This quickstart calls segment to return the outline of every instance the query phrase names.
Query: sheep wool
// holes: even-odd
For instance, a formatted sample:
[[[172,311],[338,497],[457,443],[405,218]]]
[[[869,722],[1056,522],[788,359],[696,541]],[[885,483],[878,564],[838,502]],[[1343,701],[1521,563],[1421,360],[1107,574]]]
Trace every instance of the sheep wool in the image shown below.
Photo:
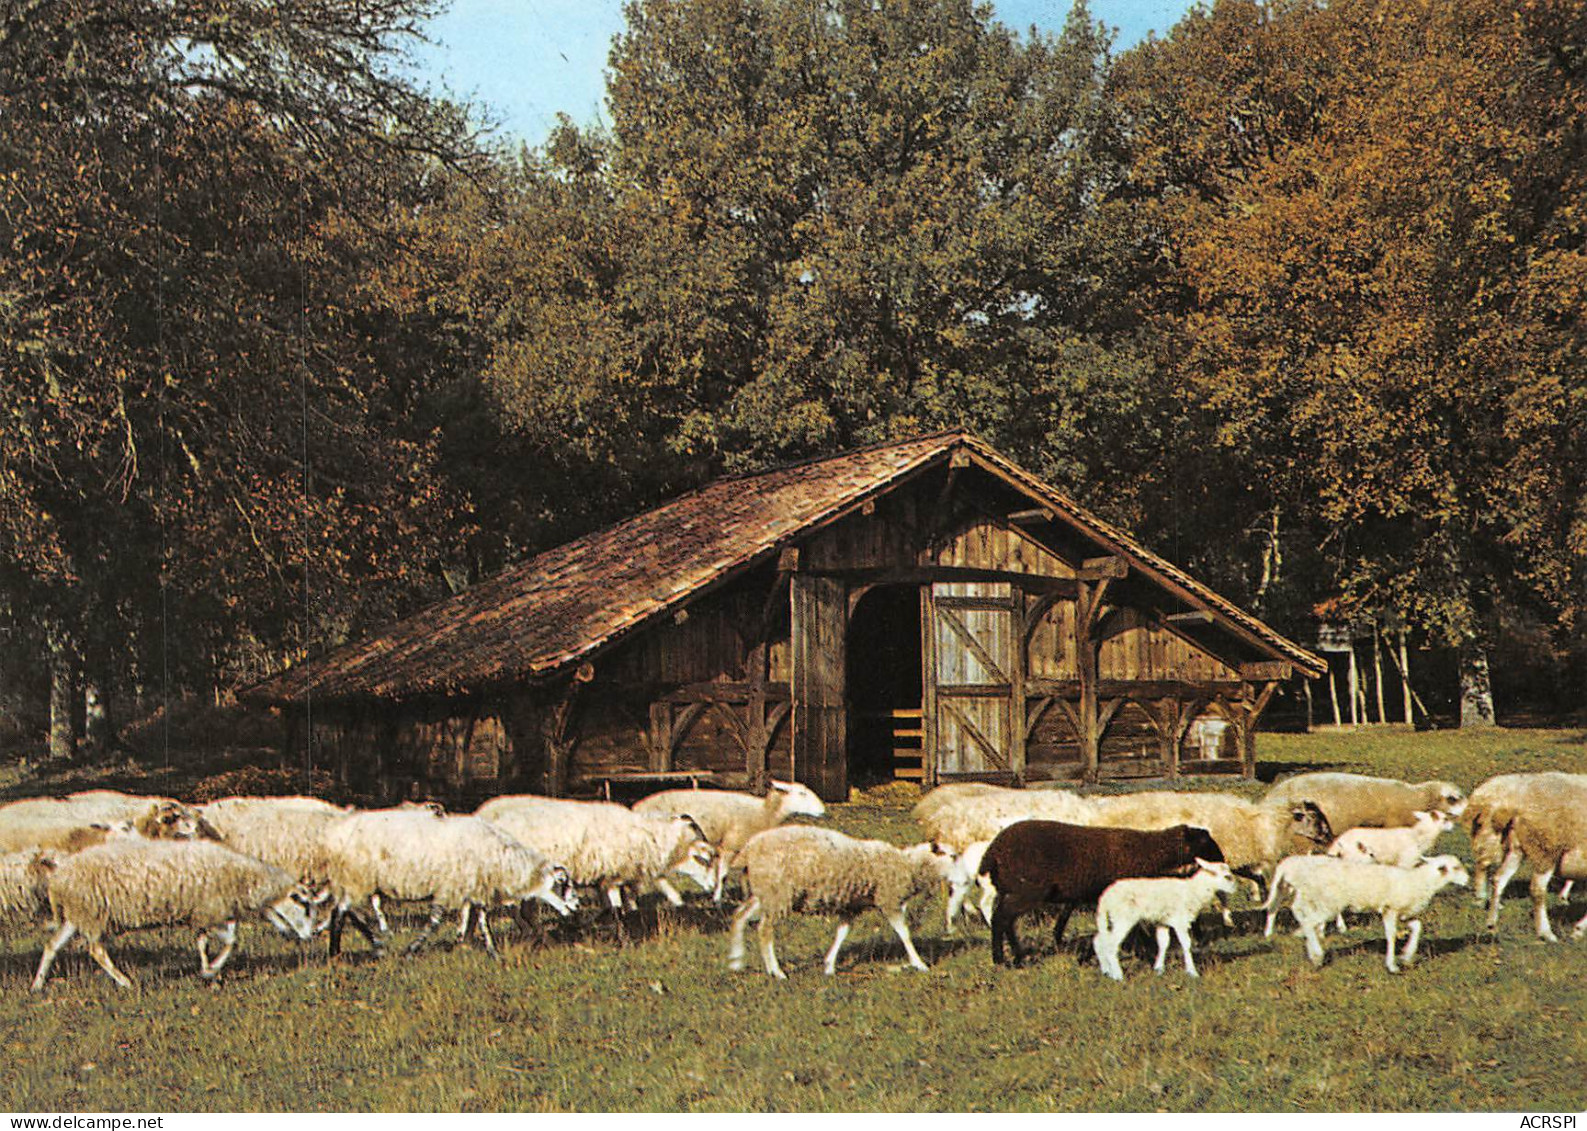
[[[309,798],[228,798],[201,806],[199,812],[229,847],[277,866],[305,881],[316,883],[326,880],[327,868],[324,840],[329,829],[346,816],[348,810]]]
[[[1297,775],[1279,782],[1270,789],[1265,799],[1277,803],[1312,802],[1320,808],[1333,829],[1344,830],[1360,827],[1398,827],[1414,824],[1414,812],[1437,810],[1459,817],[1465,808],[1465,794],[1453,783],[1441,781],[1414,783],[1341,772],[1320,772]]]
[[[1545,941],[1558,941],[1547,914],[1547,887],[1556,874],[1568,881],[1587,879],[1587,775],[1554,773],[1540,775],[1526,790],[1513,789],[1502,807],[1490,805],[1488,817],[1494,828],[1502,830],[1503,858],[1492,881],[1487,926],[1495,928],[1503,890],[1523,861],[1530,861],[1534,872],[1529,886],[1533,901],[1536,934]],[[1572,933],[1575,939],[1587,934],[1587,915],[1577,923]]]
[[[961,852],[978,841],[991,840],[1003,829],[1019,821],[1037,819],[1060,821],[1067,824],[1084,825],[1098,823],[1096,801],[1065,790],[1037,790],[997,789],[993,792],[967,792],[928,811],[924,817],[916,816],[928,838]]]
[[[331,954],[339,953],[341,923],[350,920],[379,952],[384,944],[351,909],[377,895],[399,901],[428,901],[432,909],[429,923],[408,949],[411,954],[424,944],[447,912],[464,912],[462,935],[477,921],[488,953],[496,953],[484,913],[492,908],[538,898],[566,917],[578,903],[567,889],[568,872],[479,816],[443,816],[424,808],[354,812],[331,825],[324,837],[327,878],[337,905],[332,920]]]
[[[166,841],[124,836],[60,861],[48,883],[50,909],[60,928],[45,948],[32,988],[41,990],[57,952],[75,933],[82,933],[91,955],[120,986],[131,987],[131,981],[116,968],[104,947],[104,937],[116,931],[183,924],[199,929],[200,976],[213,979],[233,952],[237,919],[258,913],[283,932],[305,940],[314,927],[313,898],[285,871],[207,840]],[[224,948],[212,962],[207,951],[211,931],[218,932]]]
[[[1327,856],[1310,857],[1305,868],[1291,870],[1283,878],[1294,893],[1293,912],[1312,964],[1321,965],[1324,959],[1320,928],[1346,911],[1376,912],[1382,915],[1386,944],[1385,964],[1390,973],[1400,973],[1394,950],[1399,922],[1403,918],[1411,930],[1399,961],[1408,964],[1414,961],[1421,932],[1420,914],[1443,887],[1469,883],[1469,875],[1457,857],[1447,855],[1424,859],[1411,869]]]
[[[704,887],[708,884],[714,859],[697,824],[686,818],[651,817],[615,803],[554,799],[533,795],[495,797],[480,807],[475,815],[496,825],[520,842],[561,863],[574,883],[602,889],[613,908],[622,907],[622,887],[657,886],[671,905],[680,905],[683,900],[664,878],[674,870],[684,871]]]
[[[46,849],[26,849],[0,855],[0,918],[11,921],[18,920],[32,921],[41,917],[48,908],[47,882],[58,864],[56,856]]]
[[[1189,877],[1168,877],[1125,879],[1114,882],[1102,893],[1097,906],[1097,931],[1093,938],[1093,949],[1103,974],[1121,982],[1124,977],[1118,954],[1123,940],[1138,922],[1156,925],[1157,953],[1153,971],[1163,973],[1171,928],[1180,943],[1188,976],[1199,977],[1191,954],[1190,929],[1196,917],[1220,895],[1233,894],[1239,881],[1227,864],[1197,859],[1197,871]]]
[[[1222,851],[1224,861],[1241,875],[1270,874],[1280,861],[1289,854],[1292,840],[1297,836],[1324,846],[1332,841],[1328,824],[1314,808],[1284,800],[1256,802],[1232,794],[1213,792],[1178,792],[1150,791],[1095,798],[1096,814],[1091,823],[1147,830],[1189,825],[1207,829]]]
[[[688,816],[698,824],[706,841],[717,851],[719,858],[712,888],[714,900],[720,903],[728,870],[737,866],[736,856],[754,835],[780,825],[793,816],[825,817],[825,805],[814,792],[802,784],[772,780],[764,797],[749,793],[720,790],[665,790],[642,799],[633,805],[633,811],[649,816]]]
[[[1411,867],[1429,850],[1440,835],[1454,827],[1454,822],[1448,815],[1436,812],[1417,812],[1415,823],[1409,826],[1390,828],[1354,828],[1339,836],[1329,848],[1327,854],[1335,857],[1361,859],[1403,867]]]
[[[836,937],[824,960],[825,973],[835,974],[838,955],[857,914],[872,907],[881,911],[900,939],[913,969],[928,969],[913,946],[905,916],[906,905],[913,897],[931,890],[945,879],[953,858],[935,844],[919,844],[905,849],[879,840],[859,840],[834,831],[807,826],[785,826],[764,831],[749,840],[740,854],[749,894],[732,921],[728,968],[741,971],[744,964],[744,934],[749,923],[758,920],[760,948],[766,972],[774,978],[786,978],[776,958],[774,936],[777,923],[796,912],[829,913],[840,919]]]

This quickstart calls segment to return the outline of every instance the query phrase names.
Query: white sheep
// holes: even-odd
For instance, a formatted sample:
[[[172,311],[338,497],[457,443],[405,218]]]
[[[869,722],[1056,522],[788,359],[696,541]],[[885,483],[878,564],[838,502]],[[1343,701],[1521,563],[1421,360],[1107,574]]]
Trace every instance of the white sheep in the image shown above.
[[[1435,810],[1431,812],[1418,811],[1414,814],[1415,822],[1409,826],[1388,828],[1368,827],[1351,829],[1337,838],[1327,851],[1328,855],[1346,859],[1359,859],[1402,867],[1413,867],[1431,848],[1440,835],[1454,828],[1454,821],[1446,814]]]
[[[134,983],[114,965],[103,942],[114,931],[185,924],[197,928],[201,978],[216,978],[234,950],[238,919],[257,913],[287,936],[306,940],[313,932],[321,897],[308,890],[285,871],[207,840],[156,840],[125,836],[61,860],[47,882],[51,915],[60,926],[45,948],[31,989],[41,991],[59,950],[80,931],[92,957],[118,985],[128,989]],[[207,951],[212,933],[221,941],[221,950],[212,960]]]
[[[427,901],[432,908],[428,924],[407,950],[413,954],[426,942],[446,913],[455,912],[462,918],[458,941],[463,941],[476,921],[488,953],[497,954],[486,916],[492,908],[538,898],[566,917],[578,906],[566,870],[478,816],[446,816],[423,808],[354,812],[334,822],[323,835],[326,871],[335,906],[331,922],[331,954],[339,953],[342,923],[351,922],[378,952],[383,951],[385,930],[377,937],[353,910],[376,895],[398,901]]]
[[[475,814],[498,825],[515,838],[564,866],[574,883],[601,889],[614,911],[624,907],[623,889],[655,886],[673,907],[684,901],[666,877],[675,871],[688,875],[704,888],[714,879],[716,855],[698,824],[688,817],[651,817],[615,803],[546,798],[538,795],[509,795],[490,800],[479,807]]]
[[[912,809],[912,815],[918,823],[924,824],[943,808],[957,804],[970,797],[999,795],[1023,791],[981,782],[950,782],[936,787],[924,794]]]
[[[982,860],[991,840],[982,840],[969,845],[955,857],[946,877],[949,889],[946,917],[946,934],[951,937],[957,933],[957,923],[971,888],[979,886],[982,892],[977,906],[985,922],[990,924],[992,908],[995,901],[995,892],[988,878],[979,875]]]
[[[1190,928],[1197,916],[1220,895],[1233,894],[1239,881],[1227,864],[1197,859],[1197,871],[1188,877],[1133,878],[1116,881],[1105,890],[1098,901],[1096,916],[1098,928],[1092,943],[1102,974],[1121,982],[1124,977],[1118,950],[1127,933],[1138,923],[1156,924],[1157,953],[1153,969],[1160,974],[1164,971],[1171,927],[1181,946],[1187,974],[1197,977],[1190,944]]]
[[[1288,871],[1282,878],[1294,893],[1292,908],[1310,960],[1317,966],[1325,960],[1320,929],[1347,910],[1381,913],[1386,941],[1385,965],[1391,974],[1401,972],[1394,955],[1398,924],[1403,917],[1411,931],[1399,960],[1407,964],[1414,962],[1421,931],[1420,915],[1438,891],[1449,885],[1466,885],[1470,876],[1457,857],[1446,855],[1424,859],[1411,869],[1327,856],[1304,857],[1306,866]]]
[[[104,841],[105,832],[86,831],[131,828],[143,836],[155,839],[187,839],[199,836],[213,837],[213,832],[190,807],[167,798],[138,798],[102,790],[60,798],[35,798],[0,805],[0,853],[38,847],[53,848],[71,853]]]
[[[728,961],[730,970],[743,970],[745,958],[744,934],[749,923],[759,920],[759,944],[766,972],[774,978],[785,979],[774,950],[776,924],[796,911],[836,914],[840,921],[824,963],[825,974],[835,974],[838,955],[857,915],[868,907],[880,910],[902,942],[911,967],[921,971],[927,969],[912,943],[906,917],[907,902],[943,881],[952,863],[952,856],[935,844],[920,844],[904,849],[879,840],[860,840],[826,829],[807,826],[785,826],[764,831],[751,838],[740,853],[748,893],[732,922]]]
[[[1233,794],[1209,791],[1197,792],[1149,791],[1094,798],[1093,824],[1151,830],[1186,825],[1208,829],[1230,867],[1255,884],[1256,875],[1270,876],[1297,837],[1323,846],[1333,841],[1328,823],[1314,805],[1278,800],[1255,802]]]
[[[1529,772],[1500,775],[1487,779],[1472,791],[1463,814],[1463,822],[1471,835],[1473,855],[1473,896],[1479,904],[1488,905],[1491,876],[1505,856],[1504,835],[1516,812],[1527,806],[1534,797],[1544,798],[1561,788],[1570,789],[1583,775],[1554,772]],[[1561,900],[1568,899],[1571,883],[1567,881],[1560,893]]]
[[[1267,793],[1265,800],[1280,803],[1312,802],[1320,808],[1334,829],[1346,830],[1361,827],[1398,827],[1413,824],[1415,812],[1437,810],[1459,817],[1465,808],[1465,796],[1458,786],[1442,780],[1414,783],[1342,772],[1319,772],[1298,775],[1278,782]]]
[[[1533,900],[1536,932],[1545,941],[1558,941],[1547,915],[1547,887],[1556,874],[1568,881],[1587,879],[1587,775],[1554,773],[1537,775],[1529,790],[1515,792],[1505,808],[1489,807],[1487,818],[1500,833],[1503,855],[1491,885],[1487,927],[1495,928],[1504,889],[1524,861],[1531,861],[1533,872],[1530,889]],[[1587,915],[1574,926],[1572,938],[1587,936]]]
[[[981,790],[962,790],[944,803],[926,809],[923,816],[919,805],[915,810],[918,821],[929,839],[961,852],[973,843],[994,838],[1003,829],[1021,820],[1040,819],[1083,825],[1097,823],[1095,801],[1060,789],[1024,790],[989,787]],[[939,787],[934,794],[950,787]]]
[[[226,798],[200,807],[199,813],[227,846],[281,868],[311,886],[324,883],[328,873],[324,843],[327,831],[347,815],[347,810],[326,803],[306,804],[315,798]],[[383,916],[375,903],[374,908],[380,931],[387,929]]]
[[[715,873],[707,887],[716,903],[721,903],[727,874],[737,866],[736,857],[745,844],[758,833],[780,825],[793,816],[824,817],[827,810],[820,798],[804,784],[772,780],[764,797],[749,793],[709,789],[665,790],[641,799],[633,805],[633,811],[650,816],[688,816],[698,824],[706,840],[718,853]]]

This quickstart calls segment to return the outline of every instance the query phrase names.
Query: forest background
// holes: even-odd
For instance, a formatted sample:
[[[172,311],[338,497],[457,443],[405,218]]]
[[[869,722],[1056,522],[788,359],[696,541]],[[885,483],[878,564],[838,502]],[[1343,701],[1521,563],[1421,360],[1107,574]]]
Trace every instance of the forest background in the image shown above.
[[[0,751],[60,759],[115,749],[120,724],[180,698],[213,701],[534,553],[722,475],[946,427],[966,427],[1304,643],[1329,625],[1414,648],[1421,715],[1481,724],[1511,714],[1560,719],[1587,706],[1587,9],[1572,0],[1221,0],[1118,55],[1081,0],[1059,34],[1011,30],[963,0],[633,0],[609,58],[606,124],[561,123],[539,147],[493,145],[480,111],[416,88],[399,60],[440,6],[423,0],[0,0]]]

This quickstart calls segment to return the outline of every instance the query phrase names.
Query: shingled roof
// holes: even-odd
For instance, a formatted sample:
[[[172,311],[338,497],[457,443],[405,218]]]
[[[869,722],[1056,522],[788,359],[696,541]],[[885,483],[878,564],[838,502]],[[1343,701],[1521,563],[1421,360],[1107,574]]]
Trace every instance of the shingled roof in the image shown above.
[[[1118,554],[1192,606],[1205,609],[1261,652],[1315,674],[1327,664],[1151,552],[1062,493],[1030,475],[969,434],[953,430],[902,442],[882,444],[752,475],[724,478],[652,510],[537,555],[369,636],[287,670],[242,692],[244,700],[285,705],[312,693],[316,700],[389,699],[470,692],[514,681],[544,678],[578,663],[645,623],[676,609],[702,591],[765,560],[784,546],[836,520],[903,481],[964,449],[973,463],[1024,492],[1097,543],[1100,553]]]

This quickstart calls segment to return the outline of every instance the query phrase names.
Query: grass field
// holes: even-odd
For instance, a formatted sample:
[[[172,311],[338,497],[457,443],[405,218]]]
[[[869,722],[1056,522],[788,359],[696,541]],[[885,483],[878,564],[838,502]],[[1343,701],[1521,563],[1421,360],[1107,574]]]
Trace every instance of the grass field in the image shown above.
[[[1140,958],[1126,960],[1127,982],[1115,986],[1076,956],[1089,948],[1090,916],[1076,915],[1063,954],[1053,954],[1050,931],[1028,922],[1022,932],[1042,956],[1026,970],[993,970],[984,926],[955,941],[942,938],[940,897],[919,909],[916,940],[932,971],[914,974],[879,915],[860,920],[834,979],[819,973],[831,923],[807,917],[778,931],[787,984],[766,979],[751,945],[751,973],[725,970],[725,916],[704,908],[636,913],[627,942],[604,926],[538,940],[504,921],[500,964],[474,949],[435,948],[415,959],[372,960],[355,938],[348,958],[328,964],[322,939],[301,949],[254,924],[220,986],[201,985],[188,932],[143,932],[111,946],[140,989],[119,992],[75,945],[59,961],[47,995],[26,992],[41,940],[37,930],[0,935],[0,1042],[6,1055],[0,1106],[11,1111],[263,1110],[743,1110],[1582,1111],[1587,1099],[1587,942],[1544,945],[1531,934],[1523,877],[1514,884],[1496,936],[1487,934],[1468,892],[1445,893],[1428,911],[1421,960],[1400,978],[1385,972],[1379,925],[1362,920],[1345,936],[1328,936],[1329,964],[1314,971],[1293,936],[1260,937],[1260,914],[1246,908],[1232,934],[1211,916],[1198,925],[1200,982],[1175,969],[1157,978]],[[1445,777],[1468,789],[1495,772],[1555,768],[1587,773],[1587,733],[1502,730],[1484,734],[1395,732],[1260,736],[1264,771],[1326,767],[1412,778]],[[914,838],[907,788],[895,786],[832,811],[836,828],[905,842]],[[1467,838],[1457,830],[1439,848],[1469,856]],[[1587,892],[1578,887],[1569,915],[1587,913]]]

